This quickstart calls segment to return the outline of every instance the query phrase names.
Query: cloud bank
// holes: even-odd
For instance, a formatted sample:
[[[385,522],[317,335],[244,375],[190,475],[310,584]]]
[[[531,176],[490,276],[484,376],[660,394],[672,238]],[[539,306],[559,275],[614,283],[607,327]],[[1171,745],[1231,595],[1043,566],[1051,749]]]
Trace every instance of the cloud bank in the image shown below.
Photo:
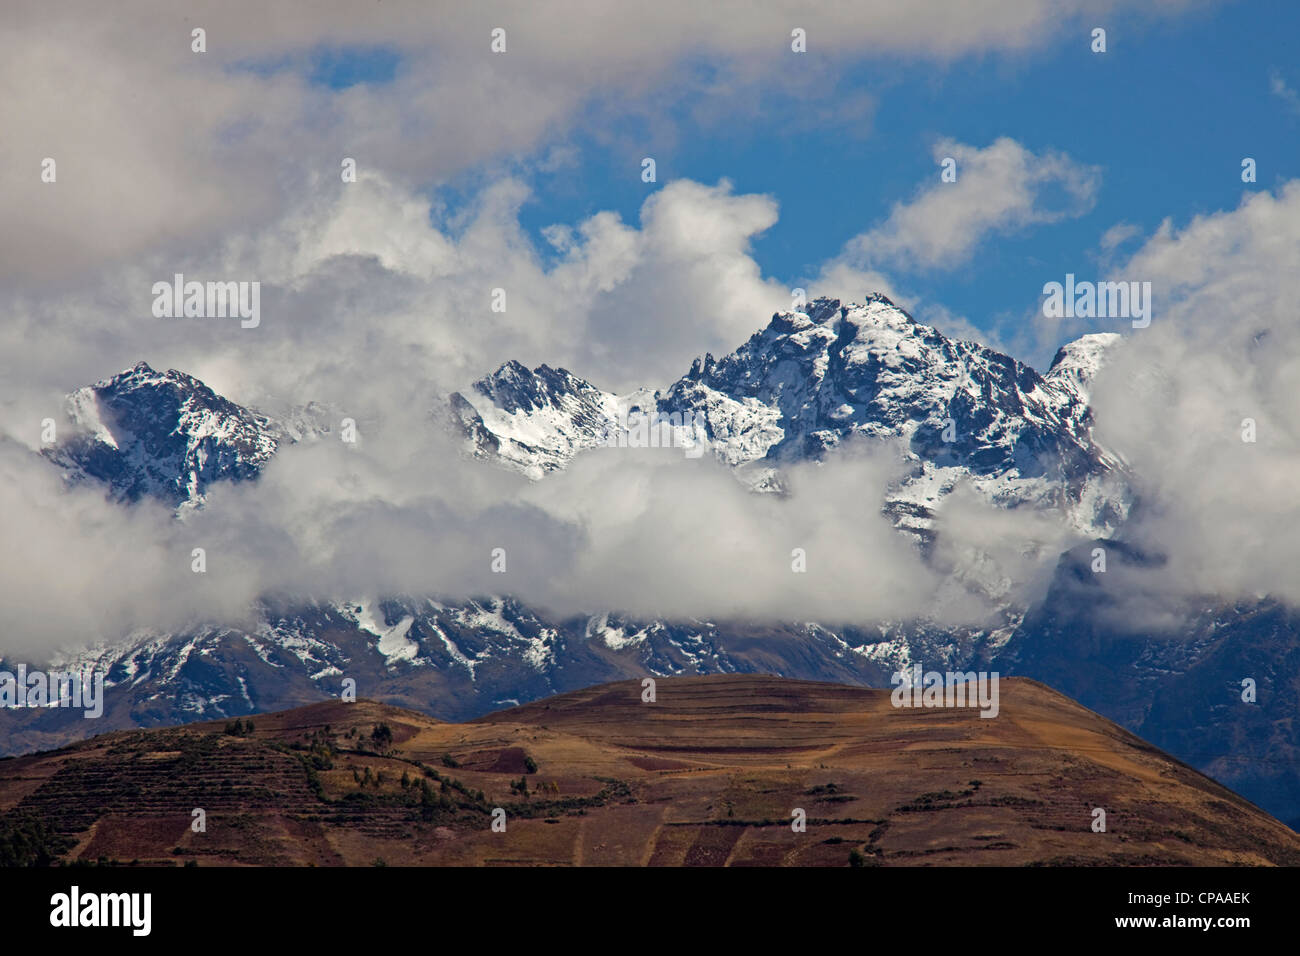
[[[1133,336],[1098,380],[1093,393],[1098,438],[1128,460],[1144,502],[1126,536],[1147,550],[1169,559],[1162,568],[1133,573],[1132,591],[1160,604],[1191,594],[1219,595],[1231,599],[1267,594],[1300,603],[1300,496],[1295,487],[1300,468],[1300,271],[1300,182],[1291,181],[1275,192],[1248,193],[1236,209],[1198,217],[1179,230],[1168,219],[1115,274],[1153,282],[1156,314],[1150,327]]]

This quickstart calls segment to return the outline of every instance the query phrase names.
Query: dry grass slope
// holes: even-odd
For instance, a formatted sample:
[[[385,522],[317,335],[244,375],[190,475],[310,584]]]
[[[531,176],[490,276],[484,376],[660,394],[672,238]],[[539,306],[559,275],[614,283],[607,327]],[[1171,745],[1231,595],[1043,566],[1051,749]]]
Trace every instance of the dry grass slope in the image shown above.
[[[1113,724],[1038,683],[1017,678],[1002,681],[1000,716],[982,720],[976,710],[904,710],[891,707],[887,691],[746,675],[660,679],[655,703],[643,703],[638,681],[599,685],[455,725],[368,701],[322,703],[253,718],[253,730],[212,723],[170,729],[111,733],[61,750],[0,761],[0,842],[20,857],[41,851],[64,860],[214,865],[849,865],[1005,865],[1300,864],[1300,836],[1229,791]],[[1106,809],[1107,832],[1092,832],[1094,807]],[[492,810],[506,809],[506,832],[491,830]],[[805,811],[806,833],[790,828],[795,808]],[[195,807],[206,813],[206,832],[191,829]]]

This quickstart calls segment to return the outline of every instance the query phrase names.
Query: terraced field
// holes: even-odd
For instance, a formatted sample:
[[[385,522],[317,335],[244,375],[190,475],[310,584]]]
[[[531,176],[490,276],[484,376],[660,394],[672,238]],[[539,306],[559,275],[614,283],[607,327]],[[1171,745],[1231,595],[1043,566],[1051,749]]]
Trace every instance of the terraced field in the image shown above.
[[[157,865],[753,865],[1300,864],[1300,836],[1226,789],[1046,687],[1022,679],[1003,680],[999,717],[982,720],[975,709],[894,709],[885,691],[747,675],[661,679],[654,703],[643,703],[639,681],[601,685],[454,725],[374,702],[327,702],[254,718],[252,728],[215,722],[161,730],[111,733],[61,750],[0,761],[0,844],[20,856]],[[1105,810],[1105,832],[1094,831],[1095,809]],[[496,810],[504,811],[504,830],[492,826]]]

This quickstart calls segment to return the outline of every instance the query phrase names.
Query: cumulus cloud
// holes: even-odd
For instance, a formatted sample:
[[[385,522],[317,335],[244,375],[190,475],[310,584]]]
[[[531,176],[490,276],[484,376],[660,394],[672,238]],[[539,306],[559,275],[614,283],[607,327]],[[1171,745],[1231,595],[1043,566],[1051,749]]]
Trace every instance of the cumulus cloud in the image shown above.
[[[902,464],[894,448],[846,450],[825,468],[809,462],[787,471],[789,497],[753,496],[722,466],[708,458],[690,461],[670,452],[591,453],[575,462],[565,474],[538,484],[528,497],[549,512],[563,515],[586,531],[574,568],[575,578],[552,591],[550,597],[589,602],[597,595],[605,606],[648,615],[836,622],[911,618],[923,613],[972,615],[977,603],[972,599],[944,609],[934,598],[944,579],[927,569],[914,547],[896,532],[877,507],[862,507],[863,500],[879,500],[887,483],[898,476]],[[807,571],[792,572],[796,549],[802,550]]]
[[[340,184],[315,203],[247,241],[230,242],[216,254],[188,259],[173,254],[144,257],[87,290],[36,299],[10,296],[7,322],[0,330],[7,390],[0,407],[0,428],[34,445],[41,419],[58,411],[63,393],[146,359],[153,367],[186,370],[235,401],[269,408],[285,402],[327,401],[357,416],[392,416],[394,403],[430,409],[441,394],[462,388],[507,360],[567,367],[609,390],[667,386],[707,349],[720,355],[736,347],[773,312],[790,306],[790,289],[762,274],[749,249],[753,238],[776,220],[778,206],[769,196],[735,194],[729,183],[670,182],[647,198],[635,225],[608,211],[546,231],[555,255],[549,258],[520,225],[518,211],[530,192],[519,180],[503,179],[485,188],[455,222],[406,188],[370,172],[348,187]],[[262,282],[262,321],[254,330],[222,319],[159,319],[151,316],[152,284],[178,272],[190,278],[239,277]],[[491,309],[496,289],[504,291],[505,311]]]
[[[174,519],[165,507],[147,501],[132,507],[110,504],[93,485],[63,489],[57,470],[11,441],[0,447],[0,506],[18,519],[12,530],[30,546],[8,551],[0,568],[0,609],[7,623],[5,652],[41,654],[57,647],[114,639],[138,627],[163,632],[207,624],[253,626],[252,608],[264,598],[355,600],[366,596],[403,594],[451,598],[505,591],[533,605],[564,615],[616,610],[645,616],[850,622],[927,618],[937,621],[983,622],[991,610],[975,593],[991,593],[985,580],[954,589],[948,574],[965,556],[936,572],[873,505],[903,467],[898,448],[846,449],[825,467],[810,463],[790,469],[787,496],[754,496],[715,460],[689,459],[673,449],[600,449],[578,459],[567,470],[538,483],[460,456],[450,437],[416,416],[365,430],[356,447],[330,441],[285,447],[255,483],[214,485],[205,508]],[[490,571],[495,548],[505,551],[507,574]],[[195,547],[205,550],[206,573],[191,571]],[[795,549],[802,549],[806,572],[794,573]]]
[[[180,627],[196,619],[239,619],[247,614],[250,593],[256,593],[256,568],[248,565],[227,569],[225,588],[194,589],[190,562],[193,545],[167,507],[151,502],[129,510],[107,504],[100,489],[87,486],[66,490],[60,471],[16,442],[0,439],[0,513],[4,514],[6,548],[0,559],[0,609],[6,627],[1,648],[5,653],[82,646],[96,641],[119,638],[130,627]]]
[[[1248,193],[1236,209],[1197,217],[1180,229],[1167,219],[1115,275],[1153,282],[1154,317],[1150,328],[1134,332],[1099,379],[1093,393],[1099,439],[1122,454],[1131,465],[1143,502],[1126,534],[1146,551],[1168,559],[1161,568],[1130,572],[1132,593],[1175,600],[1190,594],[1246,599],[1264,593],[1300,602],[1295,568],[1300,565],[1300,513],[1294,479],[1300,472],[1300,404],[1295,383],[1300,380],[1300,274],[1300,182],[1292,180],[1275,192]],[[1244,441],[1253,422],[1255,441]]]
[[[847,65],[867,51],[942,61],[971,54],[1028,50],[1117,7],[1142,12],[1140,0],[987,0],[955,6],[945,0],[845,4],[811,2],[793,12],[732,1],[708,4],[677,0],[639,6],[634,25],[622,12],[572,0],[541,4],[404,0],[278,4],[273,14],[255,0],[208,0],[165,9],[145,0],[103,6],[16,0],[0,40],[0,83],[9,93],[0,103],[1,206],[7,218],[0,277],[40,288],[65,281],[72,270],[125,263],[152,249],[200,249],[235,228],[271,223],[299,203],[315,174],[336,178],[344,155],[407,185],[427,188],[464,171],[549,149],[581,120],[588,129],[612,128],[615,117],[663,117],[669,104],[685,103],[701,118],[725,116],[731,102],[774,102],[753,91],[790,92],[786,107],[794,118],[838,121],[815,103],[824,86],[782,66],[795,26],[808,31],[812,73]],[[312,78],[322,54],[341,49],[362,54],[382,49],[397,58],[392,79],[335,89]],[[46,157],[57,160],[57,184],[40,183],[40,163]],[[507,30],[507,53],[490,52],[490,30]],[[207,30],[206,53],[191,51],[191,29]],[[871,101],[860,96],[851,113],[859,118]],[[658,141],[669,142],[673,129],[659,126]],[[1163,3],[1159,16],[1187,5]],[[723,85],[702,77],[726,75]]]
[[[886,221],[849,241],[840,258],[844,262],[865,267],[891,267],[909,271],[953,268],[967,261],[982,240],[992,233],[1008,233],[1038,224],[1050,223],[1085,213],[1093,206],[1099,181],[1099,170],[1076,162],[1062,153],[1049,150],[1036,154],[1014,140],[1002,137],[983,149],[944,139],[934,145],[935,170],[932,181],[922,187],[910,201],[896,203]],[[956,182],[942,182],[939,165],[950,158],[956,161]]]
[[[952,337],[982,343],[1003,352],[1050,359],[1059,340],[1058,324],[1041,322],[1035,316],[1027,323],[1016,323],[1008,342],[994,330],[980,328],[923,293],[907,277],[955,268],[965,263],[990,236],[1011,233],[1085,214],[1095,203],[1101,172],[1050,149],[1036,154],[1015,140],[1004,137],[981,149],[944,138],[933,147],[934,172],[909,200],[896,203],[886,220],[849,240],[839,254],[824,264],[809,284],[812,292],[852,301],[868,290],[879,291]],[[1107,253],[1131,236],[1130,226],[1116,226],[1102,240]],[[940,177],[943,161],[950,158],[956,162],[957,180],[945,183]]]

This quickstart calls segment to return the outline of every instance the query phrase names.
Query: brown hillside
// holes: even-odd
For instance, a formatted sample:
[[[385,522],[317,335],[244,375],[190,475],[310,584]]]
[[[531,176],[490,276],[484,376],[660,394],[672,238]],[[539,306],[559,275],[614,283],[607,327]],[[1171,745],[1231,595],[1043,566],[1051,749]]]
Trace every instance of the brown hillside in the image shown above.
[[[895,710],[886,691],[748,675],[660,679],[655,703],[642,703],[639,681],[600,685],[455,725],[373,702],[327,702],[255,717],[252,735],[226,734],[223,722],[109,734],[56,751],[0,761],[0,829],[41,826],[42,840],[63,858],[197,864],[708,865],[847,865],[851,854],[865,865],[1186,864],[1300,864],[1300,836],[1221,786],[1070,700],[1031,680],[1002,680],[1000,716],[982,720],[976,710]],[[491,831],[491,810],[506,809],[506,833]],[[1106,809],[1107,833],[1092,832],[1095,807]],[[206,832],[191,831],[193,808],[206,812]],[[807,815],[807,832],[791,831],[796,807]]]

